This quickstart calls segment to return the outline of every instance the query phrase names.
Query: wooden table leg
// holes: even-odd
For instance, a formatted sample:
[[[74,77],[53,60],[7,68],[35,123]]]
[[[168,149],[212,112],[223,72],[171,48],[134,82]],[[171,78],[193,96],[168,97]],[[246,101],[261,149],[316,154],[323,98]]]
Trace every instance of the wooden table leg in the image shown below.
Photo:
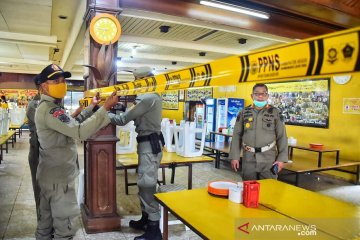
[[[189,190],[192,189],[192,164],[191,162],[188,166],[188,188]]]
[[[220,168],[220,151],[216,150],[215,166],[215,168]]]
[[[340,164],[339,163],[339,155],[340,151],[336,151],[336,165]]]
[[[1,165],[1,161],[3,160],[3,148],[1,143],[0,148],[0,163]]]
[[[174,184],[175,174],[176,164],[172,163],[170,165],[171,170],[172,168],[171,177],[171,184]]]
[[[322,152],[319,152],[318,165],[318,167],[321,167],[322,159]]]
[[[163,208],[163,240],[168,240],[168,209],[165,205]]]
[[[358,185],[360,185],[360,165],[358,165],[357,164],[356,169],[355,184]]]
[[[124,167],[124,171],[125,183],[125,192],[127,196],[128,194],[128,189],[129,185],[128,182],[128,174],[127,169],[128,168]]]
[[[166,168],[162,167],[162,181],[163,185],[166,185],[166,178],[165,173],[165,169]]]
[[[16,136],[12,135],[12,148],[14,148],[14,144],[16,141],[15,142],[15,137]]]

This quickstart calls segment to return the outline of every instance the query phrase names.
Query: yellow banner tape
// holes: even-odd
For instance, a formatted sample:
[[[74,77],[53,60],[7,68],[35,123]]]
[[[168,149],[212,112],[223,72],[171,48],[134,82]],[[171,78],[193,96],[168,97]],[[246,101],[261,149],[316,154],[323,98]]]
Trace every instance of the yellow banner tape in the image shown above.
[[[84,93],[84,97],[92,97],[99,91],[102,98],[106,97],[116,90],[119,96],[131,95],[148,92],[161,92],[169,90],[184,89],[199,87],[234,85],[242,82],[259,81],[273,81],[288,78],[317,76],[322,75],[345,73],[360,71],[360,56],[359,51],[360,37],[360,27],[355,28],[305,40],[255,51],[249,54],[228,57],[205,64],[193,66],[153,77],[146,78],[127,83],[107,87],[89,90]]]

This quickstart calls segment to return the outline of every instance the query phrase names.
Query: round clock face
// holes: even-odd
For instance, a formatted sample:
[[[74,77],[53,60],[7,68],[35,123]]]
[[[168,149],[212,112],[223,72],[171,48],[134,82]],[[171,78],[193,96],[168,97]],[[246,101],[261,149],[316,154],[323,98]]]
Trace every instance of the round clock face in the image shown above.
[[[115,16],[108,14],[101,14],[96,16],[92,19],[92,20],[90,24],[90,33],[94,40],[99,43],[102,44],[108,44],[116,42],[119,38],[121,33],[121,29],[119,21],[115,18]]]
[[[351,75],[345,75],[341,76],[334,76],[333,78],[336,83],[341,84],[345,84],[351,79]]]

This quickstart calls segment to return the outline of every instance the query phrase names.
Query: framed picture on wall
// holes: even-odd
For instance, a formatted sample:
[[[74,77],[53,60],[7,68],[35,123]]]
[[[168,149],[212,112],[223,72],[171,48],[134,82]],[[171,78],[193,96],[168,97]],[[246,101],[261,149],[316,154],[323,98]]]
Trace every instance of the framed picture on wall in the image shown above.
[[[179,90],[179,95],[177,96],[179,96],[178,100],[180,101],[178,102],[184,102],[185,100],[185,90]]]
[[[174,110],[178,110],[179,106],[178,100],[179,96],[178,97],[179,93],[178,90],[171,90],[173,91],[168,91],[161,93],[162,101],[162,108],[165,109]]]
[[[281,113],[284,120],[285,124],[311,127],[328,128],[329,124],[329,113],[330,93],[329,95],[330,88],[329,84],[330,80],[328,77],[324,79],[314,79],[298,81],[275,83],[270,83],[266,84],[269,90],[269,102],[281,110]]]
[[[184,100],[189,101],[200,101],[203,99],[212,98],[213,94],[213,90],[212,87],[208,87],[208,88],[188,89],[186,91],[186,96],[185,94],[186,99]]]

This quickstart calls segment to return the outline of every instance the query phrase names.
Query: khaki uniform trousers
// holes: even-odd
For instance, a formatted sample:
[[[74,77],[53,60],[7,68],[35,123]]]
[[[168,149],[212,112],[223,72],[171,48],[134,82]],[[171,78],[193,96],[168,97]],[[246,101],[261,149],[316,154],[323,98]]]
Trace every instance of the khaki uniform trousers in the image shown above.
[[[161,159],[163,154],[162,152],[155,154],[147,152],[148,153],[138,153],[139,162],[138,171],[138,179],[137,183],[139,191],[138,195],[140,199],[141,210],[149,214],[149,220],[156,221],[160,220],[160,214],[159,203],[155,200],[154,195],[156,192],[158,176],[158,171]]]
[[[28,160],[31,173],[32,183],[33,187],[34,197],[36,205],[37,220],[39,221],[39,211],[40,193],[40,188],[36,179],[36,175],[37,169],[39,162],[39,147],[37,143],[36,145],[30,144],[30,148],[28,156]]]
[[[71,239],[75,234],[77,229],[74,228],[74,223],[75,219],[79,214],[79,208],[77,203],[74,180],[70,183],[66,184],[44,184],[40,183],[40,199],[39,214],[40,218],[36,232],[36,239],[40,240],[51,239],[51,235],[54,234],[54,239]]]
[[[257,154],[250,152],[244,150],[243,153],[244,154],[242,162],[242,167],[241,174],[244,181],[249,180],[272,179],[277,179],[277,175],[272,174],[271,170],[270,170],[276,158],[276,150],[272,149],[268,151],[263,153],[255,153]],[[264,154],[262,155],[267,157],[261,161],[257,161],[256,156],[258,154]]]

